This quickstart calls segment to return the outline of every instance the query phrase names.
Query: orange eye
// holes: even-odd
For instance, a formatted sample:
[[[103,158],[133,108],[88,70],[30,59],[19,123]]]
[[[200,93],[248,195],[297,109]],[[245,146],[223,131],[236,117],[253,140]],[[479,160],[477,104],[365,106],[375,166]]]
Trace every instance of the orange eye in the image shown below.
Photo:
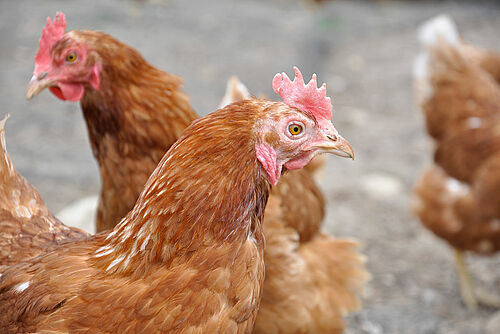
[[[70,52],[66,57],[66,62],[75,62],[77,59],[77,54],[74,52]]]
[[[291,124],[288,126],[288,130],[290,134],[295,136],[301,134],[303,130],[303,127],[301,125],[297,124]]]

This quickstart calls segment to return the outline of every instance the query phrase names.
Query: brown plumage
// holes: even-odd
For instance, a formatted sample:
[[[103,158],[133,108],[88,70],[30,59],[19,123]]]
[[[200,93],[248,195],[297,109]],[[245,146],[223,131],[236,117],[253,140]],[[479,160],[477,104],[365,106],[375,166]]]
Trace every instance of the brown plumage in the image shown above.
[[[97,90],[87,84],[81,101],[82,109],[86,119],[92,146],[100,167],[102,183],[98,217],[98,231],[111,227],[131,208],[134,199],[139,193],[140,185],[159,160],[160,152],[166,151],[187,125],[197,117],[191,109],[187,97],[181,90],[180,80],[176,77],[151,67],[136,51],[103,33],[87,31],[72,31],[65,34],[61,41],[51,51],[55,59],[62,56],[71,39],[79,47],[87,48],[92,57],[87,67],[98,61],[102,66],[100,86]],[[319,302],[324,303],[323,313],[330,316],[330,325],[323,328],[323,332],[328,333],[343,327],[341,308],[346,311],[356,310],[359,304],[358,296],[361,291],[361,283],[367,276],[362,264],[363,260],[354,246],[345,248],[344,253],[351,253],[340,258],[351,263],[342,265],[358,269],[344,272],[338,270],[340,264],[330,256],[344,242],[319,233],[324,215],[324,199],[310,171],[316,170],[323,160],[316,158],[312,169],[295,171],[284,174],[278,186],[273,188],[271,196],[279,198],[271,203],[278,203],[283,222],[264,227],[265,235],[282,235],[291,240],[286,243],[270,243],[266,250],[267,271],[266,285],[273,280],[273,275],[277,274],[276,281],[284,282],[277,288],[265,289],[270,301],[277,300],[276,296],[288,295],[294,297],[286,299],[290,307],[297,305],[311,314],[304,318],[290,317],[281,308],[282,304],[264,303],[261,310],[267,309],[268,318],[263,318],[259,323],[277,327],[284,333],[303,332],[302,328],[314,328]],[[302,253],[302,247],[310,248],[310,266],[321,266],[330,279],[318,280],[314,293],[323,299],[317,303],[311,300],[309,281],[314,270],[310,269],[300,272],[289,270],[281,253],[297,262],[309,261]],[[335,294],[322,294],[337,280],[344,280],[350,294],[349,300],[356,300],[356,303],[337,301]],[[228,97],[229,101],[248,96],[239,92]],[[317,242],[314,238],[320,238],[323,242]],[[282,325],[274,325],[282,321]]]
[[[87,124],[92,150],[99,164],[102,184],[97,216],[97,232],[112,228],[130,211],[149,176],[167,150],[180,136],[186,127],[197,117],[190,105],[187,95],[183,92],[181,79],[155,68],[145,61],[139,54],[108,35],[89,31],[72,31],[71,38],[84,42],[93,50],[107,50],[103,52],[97,51],[99,59],[102,64],[101,80],[102,84],[99,90],[87,89],[81,101],[82,110]]]
[[[468,250],[484,254],[492,253],[500,249],[500,221],[496,219],[490,219],[490,214],[486,214],[481,209],[483,202],[474,199],[481,197],[481,190],[476,191],[451,178],[439,166],[432,166],[425,171],[416,184],[415,189],[415,199],[413,203],[413,210],[419,217],[424,225],[434,232],[438,236],[444,239],[457,249]],[[498,201],[498,197],[489,201]],[[494,208],[498,209],[498,205]]]
[[[286,226],[287,220],[283,217],[288,213],[283,207],[282,198],[271,194],[265,211],[264,224],[264,233],[266,240],[266,249],[264,255],[266,270],[262,302],[255,325],[254,333],[342,333],[345,327],[344,317],[348,313],[361,307],[358,297],[368,277],[364,267],[364,261],[358,252],[358,242],[344,239],[335,239],[328,235],[316,232],[307,242],[301,242],[300,237],[294,227]],[[309,218],[305,213],[296,212],[300,217]],[[284,181],[285,175],[280,182]]]
[[[466,57],[468,61],[478,65],[485,71],[489,73],[497,82],[500,82],[500,53],[496,51],[484,49],[473,45],[466,42],[462,40],[461,47],[461,51],[465,58]]]
[[[467,122],[473,117],[481,118],[495,116],[500,108],[500,92],[497,82],[486,72],[482,70],[478,65],[468,61],[462,54],[459,49],[443,41],[441,47],[430,49],[431,60],[428,65],[431,73],[430,82],[433,94],[427,100],[422,102],[422,108],[425,114],[427,129],[430,135],[439,141],[444,135]]]
[[[6,149],[4,129],[6,118],[0,122],[0,244],[0,274],[9,266],[30,259],[43,253],[47,250],[62,244],[69,240],[86,237],[87,233],[78,229],[66,226],[53,216],[45,205],[36,189],[17,172]]]
[[[462,286],[462,295],[468,307],[474,308],[479,300],[472,290],[469,275],[465,272],[462,251],[472,251],[483,254],[492,254],[500,249],[500,87],[494,76],[498,69],[494,64],[500,64],[500,58],[493,60],[493,52],[484,52],[462,42],[449,19],[440,17],[427,24],[422,30],[426,36],[433,36],[434,43],[430,43],[426,60],[425,75],[418,78],[417,87],[427,87],[426,94],[420,94],[420,103],[425,115],[428,133],[435,141],[434,166],[430,167],[420,178],[416,185],[413,209],[424,225],[455,248],[457,253],[457,265]]]
[[[281,103],[254,100],[233,105],[194,122],[161,161],[151,176],[133,209],[112,232],[105,232],[81,241],[67,244],[32,260],[8,268],[0,279],[0,326],[7,332],[76,332],[80,331],[125,333],[132,332],[223,332],[246,333],[251,332],[259,304],[264,276],[263,250],[264,242],[261,223],[269,191],[268,177],[256,155],[257,145],[264,140],[262,129],[282,131],[280,125],[268,127],[269,120],[275,117],[310,117]],[[295,150],[290,147],[283,153],[278,153],[277,159],[282,163],[304,154],[301,147]],[[273,145],[278,150],[284,145],[280,142]]]

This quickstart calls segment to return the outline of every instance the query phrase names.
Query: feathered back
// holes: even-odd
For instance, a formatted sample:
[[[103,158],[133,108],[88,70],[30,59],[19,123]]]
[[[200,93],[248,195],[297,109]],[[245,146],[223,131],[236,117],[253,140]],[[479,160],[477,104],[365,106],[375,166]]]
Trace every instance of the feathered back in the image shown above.
[[[10,156],[6,150],[5,131],[5,124],[10,115],[7,114],[0,122],[0,142],[1,146],[0,157],[0,177],[3,184],[15,174],[15,170],[12,163]]]

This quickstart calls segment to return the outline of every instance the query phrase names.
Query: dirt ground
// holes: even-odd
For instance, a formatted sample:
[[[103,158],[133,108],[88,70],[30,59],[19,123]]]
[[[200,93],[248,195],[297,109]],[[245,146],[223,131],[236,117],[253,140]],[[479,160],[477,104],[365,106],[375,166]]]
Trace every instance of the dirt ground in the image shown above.
[[[372,277],[365,294],[363,310],[349,318],[349,333],[480,334],[496,311],[484,308],[476,312],[467,311],[460,302],[450,248],[423,228],[408,210],[413,181],[430,161],[430,143],[425,134],[421,115],[414,105],[410,64],[419,50],[414,31],[421,22],[440,13],[452,15],[466,39],[480,45],[495,49],[500,29],[500,7],[491,2],[349,1],[332,1],[317,9],[301,1],[288,0],[218,1],[193,0],[143,1],[121,0],[58,1],[0,0],[0,115],[10,113],[11,117],[7,124],[7,144],[17,169],[37,187],[51,210],[55,212],[77,199],[97,193],[99,186],[98,172],[88,144],[86,130],[78,103],[62,103],[46,91],[29,103],[25,99],[26,88],[33,69],[33,59],[45,19],[59,10],[65,11],[69,29],[89,29],[105,31],[136,48],[157,67],[182,76],[194,107],[201,115],[215,110],[230,75],[237,74],[255,95],[264,94],[275,99],[270,83],[275,72],[284,71],[292,75],[292,65],[299,65],[306,78],[316,71],[320,82],[326,82],[334,104],[334,124],[355,148],[355,162],[330,157],[321,183],[329,203],[325,229],[336,236],[355,238],[362,242]],[[500,293],[500,257],[483,258],[471,256],[469,260],[475,279],[484,287]]]

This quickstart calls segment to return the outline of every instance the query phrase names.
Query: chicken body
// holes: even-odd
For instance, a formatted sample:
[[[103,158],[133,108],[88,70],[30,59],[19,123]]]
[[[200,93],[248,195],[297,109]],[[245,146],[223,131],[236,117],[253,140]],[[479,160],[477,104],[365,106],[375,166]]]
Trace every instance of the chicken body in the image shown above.
[[[270,172],[258,153],[261,145],[271,145],[277,151],[276,164],[282,164],[305,155],[304,148],[309,139],[299,142],[292,152],[288,141],[286,153],[282,153],[282,141],[267,143],[265,134],[283,130],[291,116],[314,127],[312,117],[280,103],[253,100],[229,106],[193,123],[162,160],[147,183],[134,208],[112,232],[105,232],[80,241],[67,244],[29,261],[8,268],[0,278],[0,325],[7,332],[58,332],[97,331],[123,333],[144,332],[176,332],[247,333],[252,331],[260,300],[264,276],[262,219],[269,192]],[[285,120],[268,126],[270,120],[286,116]],[[319,143],[317,148],[323,150],[325,144]],[[318,135],[306,135],[314,139]]]
[[[466,250],[484,254],[492,254],[500,249],[500,87],[494,76],[500,68],[500,58],[495,58],[493,52],[486,52],[461,42],[452,22],[446,18],[440,17],[424,26],[421,36],[433,37],[429,43],[423,74],[417,77],[420,102],[426,118],[427,131],[435,141],[435,165],[429,168],[417,182],[413,209],[426,227],[448,242],[456,249],[459,262],[463,262],[461,252]],[[476,303],[473,291],[465,292],[462,288],[462,295],[471,295],[464,298],[467,306],[474,308]],[[463,270],[459,269],[462,282],[469,280]]]
[[[214,252],[208,245],[198,248],[196,254],[176,256],[173,264],[157,263],[136,263],[145,267],[140,274],[109,274],[106,268],[110,265],[97,257],[96,252],[103,244],[103,237],[95,238],[85,242],[71,243],[71,247],[62,247],[33,261],[12,267],[4,273],[0,286],[3,290],[0,296],[0,325],[6,333],[22,333],[41,332],[60,333],[84,331],[90,332],[121,333],[250,333],[258,304],[263,276],[263,262],[259,261],[260,254],[255,246],[241,241],[229,245],[217,245],[218,249]]]
[[[16,264],[37,256],[70,240],[85,238],[88,234],[78,229],[66,226],[53,216],[45,205],[36,189],[17,172],[6,149],[4,129],[6,118],[0,124],[0,245],[0,274],[10,265]]]
[[[425,115],[428,132],[435,140],[435,163],[441,168],[433,167],[425,173],[416,189],[421,198],[425,199],[417,211],[422,215],[429,216],[424,203],[431,207],[431,198],[442,192],[444,197],[453,201],[437,201],[439,207],[447,203],[449,213],[455,216],[455,223],[439,223],[440,219],[425,224],[430,228],[437,231],[446,226],[457,234],[457,240],[449,230],[446,240],[459,249],[470,250],[482,253],[492,253],[499,249],[498,233],[493,233],[496,219],[500,218],[500,171],[498,162],[500,158],[500,87],[493,76],[483,68],[481,59],[489,59],[488,63],[492,64],[492,52],[483,52],[468,45],[463,48],[460,41],[453,43],[446,39],[446,35],[439,35],[440,43],[429,48],[427,68],[429,92],[420,102]],[[427,188],[441,191],[427,193]],[[486,67],[494,70],[494,65]],[[479,231],[483,231],[482,235],[476,235]]]
[[[190,106],[187,96],[181,91],[181,83],[178,78],[152,67],[134,50],[106,34],[88,31],[70,31],[51,50],[52,57],[56,59],[64,56],[69,46],[74,44],[85,48],[89,59],[100,64],[100,84],[98,90],[87,84],[81,102],[82,110],[86,119],[93,152],[99,164],[102,182],[98,216],[98,231],[110,228],[130,210],[141,187],[161,156],[181,134],[185,127],[197,117]],[[319,232],[324,215],[324,199],[310,172],[306,170],[297,170],[283,175],[279,184],[271,192],[273,206],[277,206],[281,220],[278,224],[264,224],[264,234],[270,239],[275,238],[277,242],[269,242],[266,251],[266,268],[265,297],[261,309],[262,316],[257,320],[257,332],[278,333],[300,333],[320,327],[316,323],[319,308],[326,315],[322,327],[324,333],[333,333],[344,327],[342,315],[359,307],[358,296],[367,277],[363,264],[363,258],[357,252],[355,242],[347,241],[348,245],[338,259],[332,259],[339,244],[344,244],[343,240],[336,240]],[[298,271],[288,266],[289,261],[306,264]],[[327,279],[317,279],[315,284],[310,284],[319,269]],[[295,308],[307,316],[295,317],[293,313],[283,311]],[[336,285],[340,290],[338,295],[323,292]],[[344,293],[350,295],[344,300],[337,298]],[[353,269],[343,271],[339,267]],[[289,260],[285,261],[284,253]]]

